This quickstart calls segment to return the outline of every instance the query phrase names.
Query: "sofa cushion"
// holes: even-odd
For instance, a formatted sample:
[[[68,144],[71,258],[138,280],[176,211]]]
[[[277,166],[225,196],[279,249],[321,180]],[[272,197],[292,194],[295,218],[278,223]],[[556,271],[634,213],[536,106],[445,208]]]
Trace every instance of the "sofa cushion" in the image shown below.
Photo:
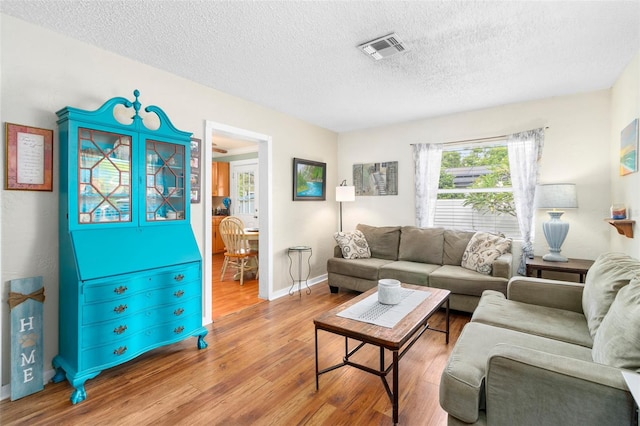
[[[374,258],[362,259],[352,259],[334,258],[336,257],[327,259],[327,272],[340,274],[368,280],[378,280],[378,271],[380,267],[392,261]]]
[[[503,343],[537,350],[574,358],[591,361],[591,350],[581,346],[516,331],[475,322],[469,322],[464,328],[457,341],[441,377],[440,390],[440,405],[450,415],[470,424],[478,420],[479,410],[485,408],[485,396],[484,381],[487,363],[489,356],[497,344]]]
[[[508,280],[505,278],[489,276],[457,266],[449,265],[444,265],[431,273],[429,277],[429,286],[439,288],[450,290],[452,293],[480,297],[484,290],[496,290],[506,295]]]
[[[625,254],[619,253],[606,253],[599,256],[589,270],[586,277],[582,300],[583,311],[588,323],[591,336],[595,337],[598,327],[607,313],[619,290],[626,285],[638,274],[640,274],[640,262]]]
[[[346,259],[369,258],[371,257],[371,253],[368,244],[364,235],[361,231],[357,230],[353,232],[337,232],[334,234],[334,238],[340,247],[342,253],[342,257]]]
[[[571,343],[590,348],[594,343],[589,331],[586,320],[583,314],[562,309],[553,308],[509,300],[501,293],[494,291],[488,290],[483,293],[478,305],[473,314],[471,321],[514,330]]]
[[[379,279],[390,278],[399,280],[404,283],[428,286],[429,280],[429,275],[441,266],[425,263],[402,261],[397,261],[384,264],[379,271]]]
[[[405,261],[426,263],[429,264],[441,265],[442,263],[444,244],[444,228],[420,228],[412,226],[404,226],[401,230],[398,260]]]
[[[594,339],[592,355],[594,362],[631,370],[640,370],[640,278],[635,278],[626,286],[620,290],[606,315],[599,326]]]
[[[474,231],[463,231],[459,230],[445,229],[444,234],[443,265],[461,265],[463,255],[469,242],[475,233]]]
[[[396,226],[376,227],[362,224],[358,224],[356,229],[361,231],[364,235],[368,243],[371,252],[371,256],[378,259],[397,260],[400,237],[400,226]]]
[[[463,254],[461,265],[463,267],[487,275],[492,274],[492,265],[495,260],[503,254],[510,250],[511,246],[511,240],[499,235],[483,232],[476,232],[470,240]]]

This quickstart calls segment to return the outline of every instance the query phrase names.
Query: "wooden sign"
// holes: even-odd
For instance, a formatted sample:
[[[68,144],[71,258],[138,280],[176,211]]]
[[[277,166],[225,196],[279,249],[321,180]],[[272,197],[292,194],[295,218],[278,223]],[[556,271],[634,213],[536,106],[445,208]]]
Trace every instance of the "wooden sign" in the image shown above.
[[[43,339],[43,307],[44,297],[43,276],[29,278],[10,280],[10,293],[9,302],[11,314],[11,400],[15,400],[39,391],[44,388],[43,371],[43,358],[44,354]]]

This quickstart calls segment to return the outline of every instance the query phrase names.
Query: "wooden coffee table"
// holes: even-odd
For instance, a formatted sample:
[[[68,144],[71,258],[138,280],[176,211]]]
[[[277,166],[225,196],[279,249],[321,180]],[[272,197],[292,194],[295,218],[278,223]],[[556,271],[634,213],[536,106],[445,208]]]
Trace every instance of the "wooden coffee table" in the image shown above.
[[[431,292],[430,296],[398,322],[393,328],[389,328],[338,316],[337,314],[357,303],[376,292],[377,288],[372,289],[314,319],[315,328],[316,390],[319,390],[319,376],[323,374],[347,365],[381,377],[386,391],[393,405],[393,420],[394,424],[398,422],[398,403],[399,399],[398,380],[398,362],[426,330],[430,330],[445,333],[445,343],[449,343],[449,299],[450,291],[429,287],[401,284],[403,288]],[[345,355],[341,363],[319,370],[318,355],[318,330],[322,330],[345,337]],[[351,361],[351,357],[366,344],[377,346],[380,350],[380,367],[376,369]],[[446,330],[440,330],[429,327],[428,319],[444,305],[446,309]],[[385,349],[392,352],[392,361],[389,366],[385,366]],[[349,350],[349,337],[360,342],[354,349]],[[391,389],[385,376],[393,372],[392,388]]]

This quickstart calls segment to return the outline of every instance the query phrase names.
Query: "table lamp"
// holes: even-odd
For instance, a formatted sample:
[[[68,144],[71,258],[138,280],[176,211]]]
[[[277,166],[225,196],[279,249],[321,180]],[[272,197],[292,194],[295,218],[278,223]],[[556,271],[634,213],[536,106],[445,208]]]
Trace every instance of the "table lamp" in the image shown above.
[[[569,227],[569,223],[561,221],[561,217],[565,211],[557,209],[572,208],[578,208],[575,184],[563,184],[550,184],[538,185],[536,188],[536,207],[539,208],[553,209],[548,211],[550,220],[543,223],[543,229],[549,248],[550,253],[543,256],[543,260],[557,262],[566,262],[569,260],[560,254],[562,245],[568,233]]]
[[[342,232],[342,202],[350,202],[355,201],[355,186],[347,186],[346,180],[343,180],[340,186],[336,187],[336,199],[340,204],[340,232]]]

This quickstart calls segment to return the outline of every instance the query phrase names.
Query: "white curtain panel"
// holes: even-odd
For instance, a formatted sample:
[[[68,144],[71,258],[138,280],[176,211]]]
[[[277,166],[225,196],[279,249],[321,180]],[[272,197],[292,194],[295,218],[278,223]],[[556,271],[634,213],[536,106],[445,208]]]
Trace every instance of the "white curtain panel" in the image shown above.
[[[415,144],[413,147],[413,155],[415,167],[415,177],[414,175],[415,186],[416,226],[421,227],[430,227],[434,225],[436,205],[442,155],[442,144]]]
[[[522,275],[526,274],[526,258],[533,254],[533,247],[532,242],[534,235],[534,200],[535,190],[538,179],[538,171],[544,143],[544,128],[540,128],[510,135],[507,140],[508,151],[514,200],[519,227],[522,239],[522,253],[518,273]]]

